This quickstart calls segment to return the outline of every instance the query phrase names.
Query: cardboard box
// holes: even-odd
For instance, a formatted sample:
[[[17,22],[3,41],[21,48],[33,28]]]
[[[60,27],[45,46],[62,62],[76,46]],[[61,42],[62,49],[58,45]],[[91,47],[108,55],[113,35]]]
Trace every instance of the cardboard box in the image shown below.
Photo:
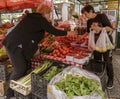
[[[5,91],[6,87],[5,89],[6,86],[5,81],[0,80],[0,96],[4,96],[5,95]]]

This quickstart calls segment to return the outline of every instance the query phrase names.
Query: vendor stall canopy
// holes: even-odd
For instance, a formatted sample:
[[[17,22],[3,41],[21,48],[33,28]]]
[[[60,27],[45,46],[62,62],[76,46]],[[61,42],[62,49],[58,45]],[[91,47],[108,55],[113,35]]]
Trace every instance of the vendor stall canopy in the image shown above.
[[[108,2],[110,0],[76,0],[83,4],[89,3],[90,4],[100,4]]]
[[[45,0],[0,0],[0,10],[6,10],[10,11],[19,10],[27,8],[34,8],[38,6],[36,5],[38,5],[43,1]]]

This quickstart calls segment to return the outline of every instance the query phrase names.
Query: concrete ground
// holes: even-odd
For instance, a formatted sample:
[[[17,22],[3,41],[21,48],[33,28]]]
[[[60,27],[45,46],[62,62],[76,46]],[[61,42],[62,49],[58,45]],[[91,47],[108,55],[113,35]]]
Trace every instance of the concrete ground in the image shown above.
[[[107,90],[108,99],[120,99],[120,49],[115,49],[117,50],[113,52],[113,61],[114,75],[114,88],[110,90]]]
[[[108,98],[106,99],[120,99],[120,49],[115,49],[117,50],[113,52],[113,60],[114,74],[114,85],[113,89],[109,90],[106,90],[106,94]],[[0,97],[0,99],[4,99],[4,97]]]

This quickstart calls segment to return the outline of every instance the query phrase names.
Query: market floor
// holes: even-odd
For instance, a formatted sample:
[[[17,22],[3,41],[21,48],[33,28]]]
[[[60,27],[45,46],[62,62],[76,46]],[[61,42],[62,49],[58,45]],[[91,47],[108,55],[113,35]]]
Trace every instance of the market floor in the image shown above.
[[[114,74],[114,88],[110,90],[106,90],[106,94],[108,98],[109,99],[120,99],[120,49],[115,49],[117,50],[113,52],[113,60],[114,72],[115,76]],[[4,99],[4,97],[0,97],[0,99]]]
[[[120,99],[120,49],[115,49],[117,50],[113,52],[113,59],[114,73],[114,88],[110,90],[107,90],[108,99]]]

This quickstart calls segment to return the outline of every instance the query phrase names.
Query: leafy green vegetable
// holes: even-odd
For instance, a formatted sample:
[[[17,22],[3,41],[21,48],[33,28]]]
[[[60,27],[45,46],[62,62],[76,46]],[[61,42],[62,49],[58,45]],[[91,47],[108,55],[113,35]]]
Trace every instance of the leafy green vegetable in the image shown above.
[[[62,68],[58,68],[58,66],[52,66],[43,76],[43,78],[46,78],[44,79],[49,80],[54,76],[59,73],[64,69]]]
[[[57,82],[54,84],[57,89],[60,90],[64,91],[68,97],[72,98],[74,96],[81,96],[90,95],[92,92],[97,91],[102,97],[102,99],[104,99],[104,93],[103,91],[99,89],[100,83],[98,81],[91,79],[87,78],[83,76],[68,74],[67,74],[65,78],[62,79],[58,82]]]

